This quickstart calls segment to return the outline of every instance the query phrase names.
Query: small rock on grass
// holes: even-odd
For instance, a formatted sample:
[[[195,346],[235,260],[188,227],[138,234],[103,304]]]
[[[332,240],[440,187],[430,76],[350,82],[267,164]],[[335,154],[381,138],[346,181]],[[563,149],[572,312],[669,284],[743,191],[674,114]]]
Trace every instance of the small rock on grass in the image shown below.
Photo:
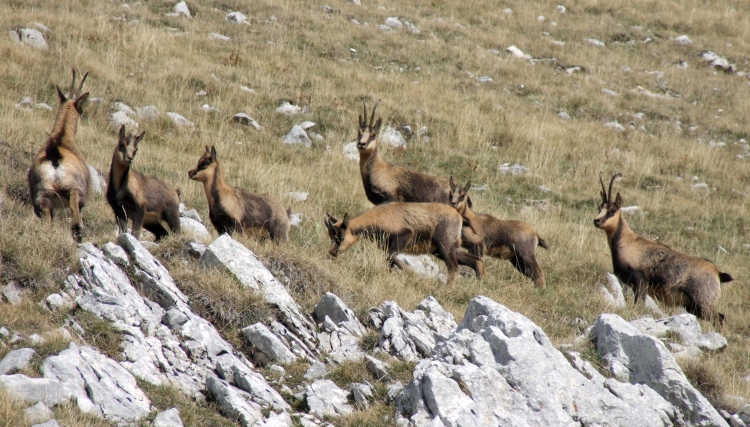
[[[43,402],[39,401],[34,405],[26,409],[24,412],[25,419],[29,422],[39,423],[48,421],[55,415]]]

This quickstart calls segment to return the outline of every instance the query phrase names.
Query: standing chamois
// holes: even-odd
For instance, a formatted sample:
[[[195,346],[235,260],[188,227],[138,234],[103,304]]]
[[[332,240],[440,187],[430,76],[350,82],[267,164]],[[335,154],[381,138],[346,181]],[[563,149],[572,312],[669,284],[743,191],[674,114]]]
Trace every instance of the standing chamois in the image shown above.
[[[206,145],[206,150],[199,159],[196,168],[188,172],[189,178],[203,183],[209,206],[209,218],[219,234],[256,230],[269,235],[273,241],[287,241],[290,224],[289,218],[290,210],[286,210],[274,199],[266,195],[252,194],[242,189],[229,186],[224,180],[222,170],[217,158],[214,146],[209,150]]]
[[[138,135],[127,134],[124,124],[119,131],[119,140],[113,154],[106,194],[106,198],[114,212],[120,233],[127,233],[128,219],[132,219],[132,228],[131,233],[134,237],[139,238],[140,230],[144,228],[155,235],[157,242],[169,233],[159,221],[165,221],[173,233],[180,233],[179,202],[180,204],[179,191],[166,183],[154,177],[145,176],[138,172],[131,169],[132,162],[137,152],[139,143],[145,135],[145,131]]]
[[[445,180],[416,172],[400,166],[387,163],[378,154],[377,136],[382,124],[382,118],[378,118],[377,122],[373,123],[377,102],[367,123],[367,108],[363,99],[364,115],[359,115],[359,124],[357,148],[360,156],[360,170],[365,192],[369,201],[376,205],[389,202],[432,202],[448,204],[449,200],[449,193],[447,184]]]
[[[51,225],[54,210],[70,208],[72,213],[71,231],[74,239],[80,243],[82,239],[82,231],[81,210],[84,206],[89,191],[90,173],[87,164],[75,142],[76,131],[83,113],[82,108],[90,93],[79,94],[88,74],[84,75],[77,90],[75,86],[76,78],[74,69],[69,98],[63,94],[60,88],[56,86],[60,104],[54,125],[44,146],[39,150],[28,171],[28,181],[32,205],[36,216],[45,219]]]
[[[732,281],[732,276],[722,272],[710,261],[685,255],[662,244],[642,237],[631,230],[621,212],[622,199],[618,191],[614,203],[611,198],[613,182],[622,175],[618,173],[613,175],[607,192],[600,172],[601,195],[602,201],[599,214],[594,218],[594,225],[606,233],[611,252],[614,273],[619,279],[633,288],[636,302],[644,302],[647,292],[668,305],[681,305],[690,313],[707,320],[712,320],[719,328],[725,324],[725,316],[717,311],[720,294],[720,283]]]
[[[456,210],[447,205],[435,203],[411,203],[395,202],[377,206],[351,219],[345,214],[342,221],[337,220],[328,213],[325,222],[332,244],[328,253],[334,257],[345,251],[363,237],[376,240],[387,249],[389,265],[404,269],[402,262],[397,259],[397,253],[404,251],[416,254],[425,253],[432,253],[445,262],[449,271],[448,283],[454,283],[460,264],[472,267],[479,279],[485,275],[484,264],[478,256],[460,251],[462,219]]]
[[[549,250],[549,246],[528,223],[520,221],[506,221],[498,219],[489,215],[476,213],[471,209],[472,203],[468,193],[471,184],[470,180],[463,189],[460,184],[454,182],[451,176],[450,181],[450,204],[460,213],[464,220],[464,225],[462,229],[462,245],[471,253],[482,257],[486,255],[500,259],[508,260],[520,272],[534,281],[535,287],[541,289],[545,288],[545,279],[544,274],[537,262],[535,256],[536,246]]]

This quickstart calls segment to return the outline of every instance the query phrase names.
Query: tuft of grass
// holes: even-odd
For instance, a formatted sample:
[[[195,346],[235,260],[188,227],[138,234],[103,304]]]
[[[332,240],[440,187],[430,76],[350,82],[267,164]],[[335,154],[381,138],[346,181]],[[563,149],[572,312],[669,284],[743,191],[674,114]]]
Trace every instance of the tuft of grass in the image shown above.
[[[82,309],[78,309],[73,313],[72,318],[84,329],[85,333],[83,340],[89,345],[96,348],[104,354],[116,361],[122,359],[122,353],[120,349],[120,344],[123,340],[122,333],[115,328],[112,323]]]
[[[141,421],[140,426],[145,427],[151,425],[150,423],[158,412],[173,408],[178,408],[183,425],[189,426],[202,427],[225,427],[236,426],[236,423],[222,416],[218,412],[218,407],[214,402],[196,401],[189,397],[179,390],[166,385],[158,386],[147,383],[143,381],[138,381],[138,385],[150,399],[151,403],[156,409],[150,416]]]

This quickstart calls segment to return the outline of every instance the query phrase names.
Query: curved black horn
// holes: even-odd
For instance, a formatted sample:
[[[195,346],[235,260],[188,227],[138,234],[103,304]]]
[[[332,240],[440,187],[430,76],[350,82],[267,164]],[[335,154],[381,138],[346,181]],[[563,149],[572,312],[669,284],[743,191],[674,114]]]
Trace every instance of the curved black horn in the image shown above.
[[[79,96],[82,89],[84,83],[88,75],[88,72],[86,72],[83,77],[75,94],[74,97],[78,97]]]
[[[606,203],[608,200],[605,184],[603,182],[603,172],[600,171],[600,176],[599,174],[600,179],[600,183],[602,188],[601,194],[602,198],[602,201]]]
[[[371,118],[370,119],[369,126],[371,126],[374,124],[374,120],[376,109],[380,101],[379,99],[374,105],[372,112]]]
[[[75,98],[76,96],[75,91],[74,93],[75,87],[76,77],[76,73],[74,69],[72,69],[72,80],[71,87],[69,92],[69,96],[72,98]]]
[[[614,182],[617,177],[621,177],[622,176],[621,173],[617,172],[612,176],[609,187],[608,202],[612,203],[611,202],[612,188]]]
[[[362,124],[362,126],[367,126],[367,121],[366,123],[367,117],[367,110],[365,98],[363,96],[362,100],[364,112],[364,115],[362,116],[364,121]]]

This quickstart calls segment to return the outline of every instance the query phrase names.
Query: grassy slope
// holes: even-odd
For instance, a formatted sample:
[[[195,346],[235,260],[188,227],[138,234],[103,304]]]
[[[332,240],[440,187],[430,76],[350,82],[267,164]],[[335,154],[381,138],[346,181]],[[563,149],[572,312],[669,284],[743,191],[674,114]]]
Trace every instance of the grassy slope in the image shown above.
[[[66,219],[57,220],[53,231],[44,229],[23,200],[26,168],[54,121],[54,112],[25,112],[14,107],[25,95],[57,107],[54,85],[68,86],[70,67],[91,71],[85,88],[105,102],[87,105],[77,143],[90,163],[106,174],[117,135],[106,124],[113,101],[177,112],[197,123],[194,131],[179,130],[166,119],[140,125],[147,133],[134,167],[181,187],[183,201],[207,218],[207,205],[201,185],[186,178],[205,145],[215,145],[230,184],[273,195],[306,218],[283,248],[242,238],[251,249],[283,266],[303,266],[310,272],[294,290],[308,309],[324,291],[334,290],[360,312],[389,298],[409,308],[431,293],[460,319],[468,299],[482,293],[532,318],[558,343],[570,342],[580,331],[570,321],[577,316],[591,323],[605,308],[594,285],[612,267],[604,234],[591,225],[598,205],[598,171],[621,171],[625,178],[616,185],[626,204],[642,206],[642,212],[627,216],[634,230],[692,255],[710,258],[738,280],[723,286],[721,311],[727,314],[729,349],[720,355],[706,356],[701,368],[729,394],[750,397],[750,385],[742,378],[750,373],[750,316],[746,315],[750,293],[746,286],[749,233],[745,218],[750,172],[737,141],[748,136],[748,80],[708,69],[697,54],[711,49],[748,71],[748,2],[704,1],[667,2],[639,0],[617,7],[593,0],[569,1],[566,15],[556,12],[557,1],[416,1],[409,4],[394,1],[332,2],[330,14],[316,1],[216,1],[190,2],[195,19],[165,18],[174,2],[154,1],[136,3],[41,1],[5,1],[0,6],[3,30],[42,23],[50,28],[47,52],[15,45],[4,35],[0,41],[0,151],[2,277],[40,288],[54,288],[68,268],[76,268]],[[549,288],[541,293],[505,262],[488,260],[488,278],[480,283],[466,274],[453,288],[410,275],[388,272],[382,253],[373,245],[362,243],[335,261],[328,258],[323,214],[359,213],[370,206],[363,193],[356,163],[343,158],[341,146],[355,139],[361,97],[382,100],[379,110],[387,124],[429,128],[429,142],[415,137],[404,152],[382,149],[385,159],[429,173],[490,186],[487,192],[473,194],[476,210],[531,223],[553,247],[538,254]],[[112,212],[101,195],[92,195],[83,211],[87,240],[102,244],[114,237]],[[326,140],[310,149],[280,144],[280,137],[302,120],[314,120]],[[422,34],[376,29],[390,15],[414,22]],[[283,100],[311,107],[310,116],[285,117],[273,111]],[[557,58],[535,64],[488,50],[503,50],[512,44],[537,58]],[[260,132],[232,124],[228,118],[242,110],[265,126]],[[522,178],[500,175],[497,166],[516,161],[532,169]],[[244,12],[251,25],[235,25],[222,19],[229,9]],[[679,94],[671,99],[654,99],[631,92],[637,85],[659,94]],[[286,197],[288,191],[309,191],[309,200],[300,204]],[[629,130],[622,133],[607,130],[602,124],[616,119]],[[628,319],[644,314],[641,306],[617,311]],[[669,39],[688,33],[694,45],[682,47]],[[711,187],[709,192],[691,189],[694,176]],[[208,39],[211,31],[233,37],[232,43]],[[211,116],[199,110],[204,102],[222,111]],[[598,38],[608,45],[601,49],[582,41],[587,38]],[[468,74],[493,77],[493,83],[479,83]],[[578,65],[586,71],[568,75],[563,68]],[[116,15],[139,21],[136,25],[113,20]],[[565,122],[556,115],[565,110],[574,118]],[[238,90],[242,84],[255,89],[255,95]],[[709,146],[708,141],[725,142],[723,149]],[[536,208],[533,200],[546,200],[545,209]],[[620,93],[617,98],[602,93],[602,88]],[[688,69],[674,67],[676,61],[687,61]],[[198,89],[208,91],[206,98],[195,98]]]

